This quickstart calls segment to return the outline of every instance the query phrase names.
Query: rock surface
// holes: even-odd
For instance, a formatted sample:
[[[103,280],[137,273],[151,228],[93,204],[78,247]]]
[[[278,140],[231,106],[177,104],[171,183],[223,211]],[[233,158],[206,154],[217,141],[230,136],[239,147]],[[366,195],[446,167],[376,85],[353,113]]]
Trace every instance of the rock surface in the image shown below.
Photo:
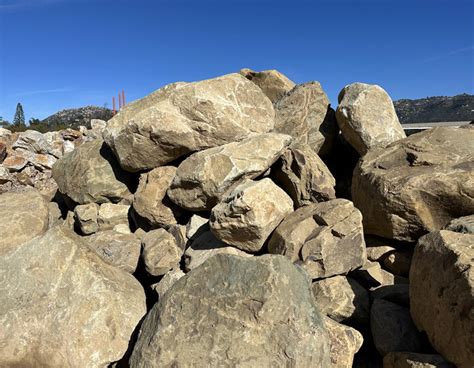
[[[11,251],[15,250],[19,245],[35,237],[44,234],[48,228],[49,216],[49,211],[48,204],[37,190],[28,190],[23,192],[16,192],[4,193],[0,195],[0,258]]]
[[[352,197],[355,205],[362,212],[364,219],[364,230],[366,234],[372,234],[391,239],[414,241],[427,232],[441,229],[453,219],[474,213],[474,128],[466,129],[447,127],[438,127],[411,136],[403,140],[394,143],[382,150],[374,149],[362,158],[354,172],[352,186]]]
[[[99,206],[95,203],[88,203],[90,204],[78,205],[74,208],[74,216],[78,227],[84,235],[89,235],[95,233],[99,230],[98,218]]]
[[[285,255],[294,262],[299,260],[312,278],[324,278],[340,274],[344,274],[363,265],[366,259],[365,243],[363,238],[362,217],[359,211],[354,207],[350,201],[343,199],[336,199],[329,201],[303,207],[287,216],[274,232],[268,243],[269,253]]]
[[[273,133],[267,133],[250,137],[240,142],[235,142],[195,153],[181,163],[171,184],[168,194],[171,200],[183,208],[193,211],[211,210],[223,197],[238,185],[249,179],[253,179],[263,173],[277,160],[284,150],[291,142],[291,136]]]
[[[344,137],[356,150],[361,156],[365,155],[369,149],[376,147],[384,147],[395,141],[405,138],[406,136],[396,114],[391,98],[380,86],[361,83],[353,83],[343,88],[338,97],[339,104],[336,113],[337,121]]]
[[[4,367],[106,367],[111,363],[120,359],[126,351],[133,331],[146,311],[144,291],[139,283],[131,276],[106,264],[82,245],[79,238],[58,225],[41,237],[37,237],[17,248],[17,250],[0,258],[0,267],[2,274],[0,281],[0,324],[6,328],[0,329],[0,344],[2,352],[0,356],[0,365]]]
[[[257,86],[239,74],[230,74],[221,77],[192,83],[177,83],[166,86],[142,99],[130,103],[109,121],[104,133],[105,140],[115,153],[122,167],[126,170],[135,172],[162,166],[186,154],[244,139],[252,133],[263,133],[271,131],[274,125],[274,110],[271,102]]]
[[[269,179],[266,178],[259,181],[249,181],[238,186],[216,206],[212,209],[210,221],[210,226],[213,233],[216,237],[225,243],[245,251],[251,252],[255,252],[261,249],[268,237],[283,219],[287,215],[293,211],[293,203],[289,196]]]
[[[100,231],[110,230],[114,228],[115,226],[123,224],[127,226],[129,225],[128,217],[130,206],[128,205],[109,203],[104,203],[100,205],[98,212],[98,224]]]
[[[138,187],[133,200],[133,208],[136,213],[147,221],[152,227],[156,227],[176,224],[179,218],[182,214],[180,209],[167,197],[166,192],[170,185],[175,175],[177,169],[172,166],[163,166],[152,170],[147,173],[141,174]]]
[[[142,237],[143,252],[142,255],[145,265],[146,270],[150,275],[157,276],[163,275],[172,269],[178,266],[183,252],[175,237],[164,229],[158,229],[156,230],[152,230]]]
[[[152,309],[143,322],[138,339],[130,360],[131,368],[193,365],[198,366],[234,366],[257,367],[294,366],[328,367],[330,363],[328,338],[323,321],[311,297],[310,284],[305,274],[283,257],[267,255],[260,257],[244,258],[226,255],[217,255],[179,280]]]
[[[326,329],[328,333],[330,344],[330,359],[332,368],[352,368],[355,353],[357,353],[361,347],[363,342],[363,335],[355,329],[338,323],[325,316],[324,320]]]
[[[461,217],[457,219],[452,220],[445,228],[447,230],[462,233],[474,234],[474,215],[469,215],[471,216],[467,216]]]
[[[274,103],[278,101],[281,98],[295,86],[295,83],[289,79],[283,74],[276,70],[267,70],[259,72],[256,72],[250,69],[241,69],[239,73],[254,83],[261,88],[265,95]]]
[[[474,298],[474,270],[472,266],[474,257],[474,234],[463,234],[442,230],[422,237],[417,243],[410,272],[410,310],[414,321],[419,330],[425,331],[433,347],[448,360],[454,363],[459,367],[472,367],[474,363],[474,348],[472,341],[474,334],[473,302]]]
[[[104,203],[109,202],[116,203],[124,200],[130,202],[132,196],[127,186],[129,181],[127,176],[121,172],[113,155],[104,143],[100,140],[96,140],[82,145],[70,153],[67,154],[57,161],[53,168],[53,176],[58,185],[60,192],[66,195],[74,201],[80,204],[93,203]]]

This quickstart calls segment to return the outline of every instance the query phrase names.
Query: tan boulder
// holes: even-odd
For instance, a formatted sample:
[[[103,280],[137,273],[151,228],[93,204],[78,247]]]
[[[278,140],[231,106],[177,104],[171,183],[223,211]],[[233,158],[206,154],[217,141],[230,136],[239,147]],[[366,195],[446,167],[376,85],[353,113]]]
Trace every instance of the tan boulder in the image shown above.
[[[145,97],[129,104],[110,120],[104,132],[104,138],[115,153],[122,167],[129,171],[139,171],[162,166],[180,157],[193,152],[241,140],[253,133],[263,133],[271,131],[274,125],[274,110],[271,102],[257,86],[239,74],[230,74],[221,77],[192,83],[177,83],[168,85]]]
[[[386,238],[412,242],[428,232],[441,229],[453,219],[474,213],[474,129],[460,129],[452,127],[439,127],[412,135],[385,148],[372,150],[360,161],[353,174],[352,189],[352,196],[355,206],[362,212],[364,219],[364,231],[368,234],[378,235]]]
[[[268,255],[246,258],[221,254],[213,257],[177,281],[153,307],[144,320],[130,360],[130,368],[145,367],[149,368],[173,366],[220,367],[285,367],[289,366],[324,368],[329,367],[329,342],[323,321],[311,296],[310,283],[305,273],[281,256]]]
[[[213,233],[216,237],[225,243],[248,252],[255,252],[261,249],[268,237],[284,218],[287,215],[293,211],[293,203],[290,197],[280,188],[275,184],[268,177],[259,181],[249,181],[238,186],[217,205],[211,210],[210,226]]]
[[[240,142],[235,142],[195,153],[181,163],[178,168],[175,176],[168,191],[168,196],[179,206],[192,211],[210,210],[228,193],[238,185],[249,179],[253,179],[263,173],[276,161],[283,151],[291,142],[291,136],[273,133],[267,133],[250,137]]]
[[[83,144],[73,151],[66,154],[56,162],[53,168],[53,176],[58,185],[60,192],[66,195],[74,201],[80,204],[91,203],[104,203],[108,202],[117,203],[121,201],[130,202],[132,196],[127,185],[130,181],[129,176],[122,172],[112,153],[104,143],[100,140],[95,140]]]
[[[297,143],[302,143],[307,144],[317,153],[324,154],[329,153],[339,130],[335,117],[334,111],[330,107],[330,102],[319,82],[309,82],[296,86],[278,101],[275,105],[275,132],[291,135]]]
[[[313,279],[323,278],[346,273],[362,266],[366,259],[365,243],[363,238],[362,217],[360,213],[349,200],[342,199],[335,199],[330,201],[308,205],[300,208],[286,217],[274,232],[268,243],[269,253],[285,255],[294,262],[298,260]]]
[[[183,250],[174,236],[164,229],[157,229],[146,233],[142,238],[142,243],[143,249],[142,256],[147,272],[153,276],[160,276],[177,267],[183,254]]]
[[[129,223],[128,218],[130,207],[129,205],[109,203],[104,203],[99,206],[97,221],[100,231],[111,230],[117,225],[126,224],[128,227]]]
[[[325,164],[313,150],[306,144],[299,144],[291,146],[283,152],[282,156],[273,167],[271,175],[274,180],[278,184],[289,194],[297,208],[313,203],[327,201],[336,197],[334,189],[336,182],[333,176]]]
[[[95,203],[90,203],[82,205],[77,205],[74,209],[74,215],[75,221],[78,227],[84,235],[89,235],[95,233],[99,230],[98,220],[98,216],[99,206]]]
[[[294,87],[295,83],[288,78],[283,74],[276,70],[267,70],[259,72],[256,72],[250,69],[244,68],[239,71],[239,73],[254,83],[261,88],[265,95],[274,103],[276,102]]]
[[[164,294],[181,278],[186,275],[181,269],[177,268],[167,272],[161,279],[158,283],[150,285],[151,287],[158,297],[158,300],[164,297]]]
[[[336,322],[328,317],[324,317],[325,326],[329,336],[331,368],[352,368],[353,366],[354,355],[359,351],[364,341],[361,333],[355,329]]]
[[[395,141],[405,138],[406,136],[397,116],[393,103],[389,95],[380,86],[361,83],[353,83],[343,88],[338,97],[339,104],[336,113],[337,122],[341,130],[344,137],[354,148],[361,156],[365,155],[369,149],[376,147],[384,147]]]
[[[11,251],[15,250],[19,245],[45,233],[48,228],[49,216],[49,209],[46,201],[38,191],[31,189],[20,192],[9,192],[0,194],[0,258]]]
[[[419,330],[425,331],[433,347],[448,360],[455,363],[457,367],[464,368],[472,367],[474,363],[474,347],[473,343],[474,329],[473,307],[474,297],[474,270],[473,266],[474,252],[474,235],[441,230],[423,236],[416,245],[410,272],[410,310],[414,321]]]
[[[2,274],[0,281],[0,324],[5,328],[0,328],[0,367],[107,367],[112,363],[121,359],[127,350],[133,332],[146,311],[145,295],[141,286],[133,276],[106,264],[83,244],[81,238],[61,226],[56,226],[45,234],[19,246],[16,251],[0,257],[0,267]]]
[[[171,225],[176,224],[182,213],[178,206],[171,202],[166,193],[175,175],[177,169],[172,166],[163,166],[152,170],[147,173],[141,174],[138,187],[133,200],[133,208],[136,213],[147,221],[150,226],[155,227]]]

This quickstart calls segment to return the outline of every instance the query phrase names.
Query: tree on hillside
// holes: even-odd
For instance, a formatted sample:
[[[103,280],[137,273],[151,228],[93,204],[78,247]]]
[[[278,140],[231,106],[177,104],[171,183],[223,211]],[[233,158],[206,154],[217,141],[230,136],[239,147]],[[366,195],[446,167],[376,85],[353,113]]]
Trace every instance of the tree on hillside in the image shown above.
[[[23,108],[21,104],[22,103],[18,103],[16,109],[16,110],[12,124],[17,127],[24,126],[25,126],[25,120]]]

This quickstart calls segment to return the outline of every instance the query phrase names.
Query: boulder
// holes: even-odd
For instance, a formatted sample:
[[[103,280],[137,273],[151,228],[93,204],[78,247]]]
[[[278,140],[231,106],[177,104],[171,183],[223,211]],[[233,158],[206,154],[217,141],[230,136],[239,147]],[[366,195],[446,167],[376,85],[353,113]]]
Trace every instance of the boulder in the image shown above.
[[[14,152],[9,153],[2,163],[2,166],[7,169],[11,172],[17,172],[22,170],[28,163],[28,159],[26,158],[22,155],[21,154],[17,154],[16,151],[12,151]]]
[[[41,237],[37,237],[18,247],[16,251],[0,257],[0,267],[2,274],[0,281],[0,324],[6,328],[0,328],[0,344],[2,352],[0,356],[0,367],[107,367],[110,363],[120,360],[127,350],[132,333],[146,311],[145,295],[141,286],[134,277],[105,263],[85,246],[78,236],[61,226],[56,226]]]
[[[46,232],[48,228],[49,216],[49,209],[46,201],[38,191],[31,189],[20,192],[9,192],[0,194],[0,258],[11,251],[15,250],[19,245]]]
[[[433,347],[447,359],[462,368],[472,367],[474,363],[474,345],[472,344],[474,333],[473,303],[474,299],[474,269],[472,265],[474,257],[474,235],[441,230],[424,236],[417,242],[410,271],[410,308],[413,319],[419,330],[425,331]]]
[[[362,226],[362,216],[349,200],[342,199],[335,199],[330,201],[314,204],[300,208],[286,217],[276,229],[268,243],[269,253],[286,255],[292,262],[299,261],[313,279],[323,278],[346,273],[362,266],[366,259],[365,245]]]
[[[239,73],[249,80],[256,84],[271,101],[271,102],[275,103],[295,86],[295,83],[289,79],[283,74],[276,70],[267,70],[259,72],[256,72],[250,69],[244,68],[239,71]]]
[[[433,354],[424,354],[405,352],[392,352],[385,355],[383,362],[383,368],[456,368],[445,360],[444,360],[442,356]]]
[[[130,202],[132,196],[127,185],[130,185],[130,180],[128,176],[121,171],[113,155],[106,145],[100,139],[83,144],[72,152],[66,154],[60,159],[56,163],[53,168],[53,176],[58,185],[60,192],[66,195],[74,201],[80,204],[93,203],[104,203],[109,202],[116,203],[122,201],[126,201]]]
[[[163,298],[164,294],[181,278],[186,275],[185,274],[181,269],[177,268],[175,268],[164,275],[158,283],[154,284],[151,286],[157,295],[159,299]]]
[[[26,131],[19,133],[17,140],[13,143],[12,148],[16,149],[19,148],[35,153],[41,153],[43,154],[50,153],[51,147],[46,139],[43,134],[37,131],[33,130],[26,130]]]
[[[351,276],[355,278],[358,282],[366,288],[372,290],[374,290],[379,287],[401,283],[407,284],[409,280],[403,277],[394,275],[387,271],[382,269],[380,263],[371,261],[367,261],[361,268],[351,272]]]
[[[460,217],[460,218],[452,220],[445,228],[447,230],[462,233],[474,234],[474,213],[473,215]]]
[[[355,329],[336,322],[330,318],[324,317],[325,326],[329,336],[331,368],[352,368],[353,366],[354,355],[358,352],[362,345],[363,341],[363,337],[361,333]]]
[[[181,207],[193,211],[211,210],[222,198],[240,184],[249,179],[253,179],[265,172],[280,156],[284,150],[291,142],[291,136],[273,133],[252,136],[240,142],[235,142],[195,153],[181,163],[177,170],[168,192],[170,199]]]
[[[189,271],[201,265],[208,259],[218,254],[229,254],[244,257],[250,257],[251,255],[237,248],[229,246],[216,238],[209,229],[209,225],[206,225],[207,231],[203,232],[192,241],[190,246],[186,250],[183,257],[186,271]]]
[[[138,187],[133,200],[133,208],[136,213],[147,221],[150,226],[155,227],[165,226],[173,224],[177,224],[178,220],[182,214],[180,208],[173,203],[168,197],[166,193],[175,175],[177,169],[172,166],[163,166],[152,170],[147,173],[141,174]]]
[[[128,216],[130,208],[129,205],[109,203],[102,203],[99,208],[97,221],[100,231],[108,230],[113,229],[117,225],[124,224],[128,226],[129,225]]]
[[[326,315],[336,322],[354,322],[362,325],[368,323],[369,319],[370,304],[368,292],[355,280],[344,276],[335,276],[333,277],[313,282],[312,289],[316,304],[322,314]]]
[[[287,215],[293,211],[293,203],[290,197],[280,188],[268,178],[257,181],[249,181],[238,186],[217,205],[211,210],[210,226],[212,231],[216,237],[225,243],[245,251],[251,252],[255,252],[260,250],[269,236],[282,220]]]
[[[326,94],[323,90],[319,82],[310,82],[298,85],[281,98],[275,105],[275,132],[291,135],[299,143],[308,144],[316,153],[325,154],[330,152],[334,141],[339,131],[335,117],[334,110],[331,109],[329,100]]]
[[[98,216],[99,206],[95,203],[88,203],[90,204],[78,205],[74,208],[74,216],[77,227],[81,230],[82,234],[87,235],[95,233],[99,230],[98,220]]]
[[[405,138],[406,136],[397,116],[393,103],[387,92],[377,85],[371,85],[363,83],[354,83],[344,87],[337,98],[339,103],[336,113],[337,122],[345,139],[350,143],[361,156],[365,155],[369,149],[376,147],[384,147],[395,141]]]
[[[230,74],[221,77],[192,83],[177,83],[168,85],[145,97],[126,105],[119,113],[109,120],[104,133],[105,140],[114,152],[123,168],[134,172],[162,166],[187,154],[209,148],[244,139],[252,133],[263,133],[271,131],[274,125],[274,110],[271,102],[257,86],[239,74]]]
[[[362,212],[364,219],[364,232],[375,235],[387,238],[413,242],[426,233],[441,229],[453,219],[474,213],[474,129],[460,129],[452,127],[439,127],[412,135],[385,148],[372,150],[360,161],[353,174],[352,197],[355,205]]]
[[[178,267],[183,251],[175,237],[164,229],[157,229],[146,233],[142,238],[142,243],[143,249],[142,256],[147,272],[153,276],[160,276],[165,274],[172,269]]]
[[[375,299],[372,305],[370,319],[370,325],[375,346],[382,356],[390,352],[419,352],[423,347],[423,342],[422,337],[416,328],[411,318],[409,309],[398,305],[383,299]]]
[[[274,181],[280,186],[289,194],[297,208],[313,203],[327,201],[336,197],[334,188],[337,183],[328,168],[315,152],[307,144],[297,144],[290,147],[284,151],[281,157],[273,167],[271,175]]]
[[[216,255],[177,281],[158,303],[154,305],[142,324],[130,361],[131,368],[143,367],[188,366],[204,367],[231,366],[262,367],[329,367],[329,342],[323,321],[311,296],[310,283],[305,273],[281,256],[266,255],[259,257],[244,258],[230,255]]]
[[[109,230],[105,231],[101,231],[84,239],[84,242],[87,243],[88,247],[97,253],[102,260],[111,265],[131,274],[132,274],[136,271],[141,251],[141,240],[136,235],[129,233],[124,233],[114,230]]]
[[[206,218],[195,214],[191,216],[191,217],[186,225],[186,237],[191,240],[195,239],[199,236],[204,232],[209,230],[209,223],[208,225],[209,220]]]

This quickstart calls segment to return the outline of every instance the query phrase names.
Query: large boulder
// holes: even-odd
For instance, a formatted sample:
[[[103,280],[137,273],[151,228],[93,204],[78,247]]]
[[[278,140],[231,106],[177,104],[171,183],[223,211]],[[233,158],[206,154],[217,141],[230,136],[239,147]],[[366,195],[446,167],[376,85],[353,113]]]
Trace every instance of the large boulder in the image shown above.
[[[230,74],[221,77],[192,83],[177,83],[168,85],[145,97],[127,105],[109,121],[104,132],[104,138],[116,155],[122,167],[129,171],[139,171],[162,166],[189,153],[244,139],[252,133],[263,133],[271,131],[274,125],[274,110],[272,104],[259,87],[239,74]]]
[[[210,221],[210,226],[212,231],[216,237],[225,243],[236,247],[242,250],[250,252],[255,252],[260,250],[269,236],[282,220],[287,215],[293,211],[293,203],[290,197],[269,178],[266,178],[259,181],[249,181],[238,186],[217,205],[212,209]]]
[[[35,238],[17,248],[17,250],[0,258],[0,267],[2,274],[0,281],[0,322],[3,327],[0,331],[0,367],[108,367],[111,362],[119,361],[127,350],[132,333],[146,311],[144,291],[138,281],[128,274],[105,263],[83,244],[80,238],[62,226],[56,226],[41,237]]]
[[[122,201],[130,202],[132,195],[128,187],[130,181],[129,176],[122,172],[113,154],[103,141],[98,139],[83,144],[73,151],[65,155],[54,164],[53,169],[53,177],[57,183],[61,193],[65,194],[74,201],[80,204],[93,203],[104,203],[109,202],[116,203]]]
[[[254,83],[261,88],[265,95],[274,103],[278,101],[281,98],[295,86],[295,83],[288,78],[283,74],[276,70],[268,70],[257,72],[247,68],[239,70],[239,73]]]
[[[410,272],[410,310],[414,321],[419,330],[425,331],[433,347],[447,359],[462,368],[472,367],[474,363],[474,320],[473,316],[474,304],[474,270],[472,266],[474,257],[474,235],[441,230],[424,236],[417,242]]]
[[[249,179],[253,179],[263,173],[277,160],[284,150],[291,142],[291,136],[273,133],[251,136],[240,142],[235,142],[195,153],[181,163],[178,168],[175,176],[168,191],[168,195],[173,202],[186,209],[193,211],[209,210],[217,204],[223,196],[238,185]]]
[[[310,82],[296,86],[278,101],[275,105],[275,131],[280,133],[292,135],[297,143],[307,143],[316,153],[324,154],[329,152],[336,137],[339,130],[334,113],[330,106],[330,102],[326,94],[323,90],[319,82]]]
[[[326,202],[318,203],[299,208],[284,219],[274,232],[268,243],[269,253],[285,255],[294,262],[299,261],[313,279],[323,278],[346,273],[362,266],[366,259],[365,243],[363,238],[362,217],[360,213],[349,200],[342,199],[336,199]]]
[[[171,202],[166,193],[176,173],[176,168],[172,166],[163,166],[152,170],[147,173],[141,174],[138,187],[133,200],[133,209],[139,216],[143,218],[153,227],[166,226],[176,224],[182,213],[178,206]]]
[[[415,241],[421,236],[428,232],[441,229],[453,219],[474,213],[474,127],[470,129],[462,129],[451,127],[438,127],[416,134],[390,145],[384,149],[375,149],[370,151],[360,161],[353,174],[352,197],[355,205],[362,212],[364,219],[364,229],[366,233],[399,240]]]
[[[29,190],[21,192],[8,192],[0,195],[0,257],[16,248],[21,244],[35,237],[44,234],[48,228],[49,216],[49,209],[47,203],[39,192],[35,190]]]
[[[309,280],[303,271],[294,266],[283,257],[269,255],[248,258],[226,255],[216,255],[177,281],[158,303],[154,305],[142,324],[130,361],[131,368],[143,367],[188,366],[203,366],[278,367],[284,366],[329,367],[329,345],[324,323],[312,299]]]
[[[273,167],[271,175],[275,182],[279,185],[289,194],[297,208],[313,203],[327,201],[336,197],[334,188],[337,183],[328,168],[315,152],[306,144],[294,144],[284,151],[281,157]]]
[[[353,83],[343,88],[338,97],[339,104],[336,113],[337,121],[344,137],[356,150],[361,156],[365,155],[369,149],[376,147],[384,147],[391,143],[406,137],[403,129],[399,121],[392,101],[389,95],[379,85],[371,85],[363,83]]]

